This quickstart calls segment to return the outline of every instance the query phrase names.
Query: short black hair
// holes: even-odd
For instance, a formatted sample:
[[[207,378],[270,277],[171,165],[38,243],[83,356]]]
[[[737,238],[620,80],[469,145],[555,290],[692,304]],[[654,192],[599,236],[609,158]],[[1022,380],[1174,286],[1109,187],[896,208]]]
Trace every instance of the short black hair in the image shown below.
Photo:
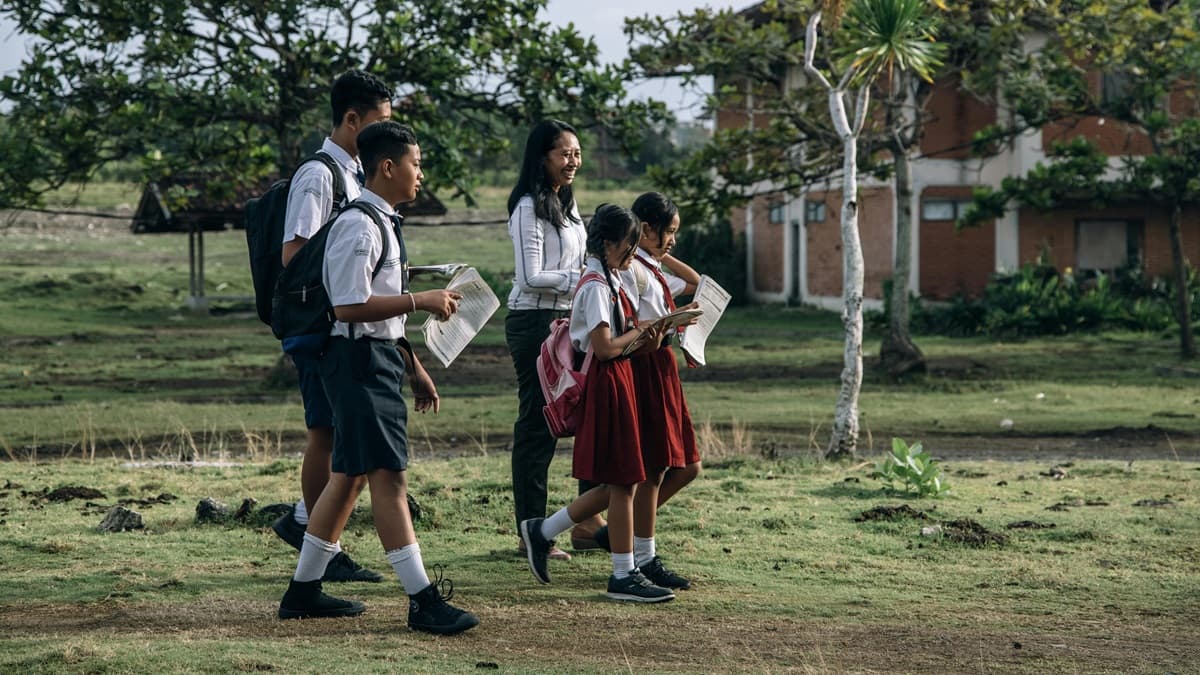
[[[379,163],[385,159],[390,159],[397,162],[409,152],[409,147],[417,145],[415,134],[409,126],[390,120],[373,123],[364,128],[358,135],[356,140],[360,158],[366,177],[371,178],[377,171]]]
[[[347,111],[352,109],[362,117],[385,101],[391,101],[394,93],[385,83],[373,75],[361,70],[350,70],[339,76],[332,85],[331,96],[332,119],[334,128],[340,126]]]

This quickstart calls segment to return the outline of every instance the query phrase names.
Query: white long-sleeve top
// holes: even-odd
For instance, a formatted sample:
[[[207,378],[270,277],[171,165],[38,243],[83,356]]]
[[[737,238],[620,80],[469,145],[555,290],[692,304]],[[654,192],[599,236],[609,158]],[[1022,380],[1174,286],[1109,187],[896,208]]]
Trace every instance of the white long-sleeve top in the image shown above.
[[[515,263],[514,285],[508,299],[508,309],[513,310],[550,309],[557,310],[569,310],[575,287],[581,276],[586,250],[586,229],[574,203],[561,229],[555,228],[551,223],[536,216],[532,196],[526,195],[519,200],[510,217],[508,226],[514,249]]]

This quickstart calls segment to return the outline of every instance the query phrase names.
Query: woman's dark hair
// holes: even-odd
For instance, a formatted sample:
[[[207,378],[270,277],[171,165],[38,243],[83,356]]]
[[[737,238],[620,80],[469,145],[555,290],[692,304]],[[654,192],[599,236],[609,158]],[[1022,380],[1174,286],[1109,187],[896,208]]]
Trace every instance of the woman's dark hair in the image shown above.
[[[384,102],[390,101],[393,96],[392,90],[382,81],[373,75],[361,70],[350,70],[339,76],[333,84],[331,94],[331,106],[333,126],[338,127],[342,122],[346,112],[353,108],[361,117],[377,108]]]
[[[567,219],[574,219],[572,208],[574,202],[573,191],[570,185],[561,186],[556,193],[553,188],[553,184],[546,172],[544,160],[564,133],[569,133],[578,137],[578,132],[570,125],[559,120],[547,119],[535,125],[528,136],[519,176],[516,184],[510,193],[507,204],[509,216],[513,213],[519,200],[526,194],[532,196],[536,216],[551,223],[556,229],[563,227]]]
[[[605,272],[605,277],[615,298],[619,294],[610,277],[605,247],[606,242],[627,246],[631,251],[637,244],[640,237],[640,227],[638,219],[632,212],[618,205],[604,203],[597,207],[593,216],[587,225],[587,235],[586,246],[588,253],[598,257]]]
[[[640,221],[648,224],[661,238],[668,228],[678,212],[677,206],[668,198],[660,192],[647,192],[638,197],[632,205],[631,210]]]
[[[372,123],[359,132],[356,139],[362,164],[366,178],[373,178],[377,172],[379,163],[386,158],[398,162],[409,152],[409,148],[417,144],[414,132],[410,127],[395,121],[388,120]]]

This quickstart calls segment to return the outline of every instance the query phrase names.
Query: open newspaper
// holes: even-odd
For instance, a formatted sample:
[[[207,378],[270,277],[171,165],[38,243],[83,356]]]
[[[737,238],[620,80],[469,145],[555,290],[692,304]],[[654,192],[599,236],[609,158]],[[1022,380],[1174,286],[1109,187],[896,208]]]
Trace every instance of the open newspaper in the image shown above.
[[[708,338],[730,302],[731,295],[710,277],[703,274],[692,299],[704,310],[697,323],[687,327],[680,339],[680,346],[690,358],[701,365],[706,365],[704,350]]]
[[[469,267],[455,275],[446,288],[462,295],[457,311],[446,320],[442,321],[431,315],[422,326],[426,347],[447,368],[478,333],[500,306],[499,300],[475,268]]]
[[[681,309],[654,320],[647,328],[647,332],[643,332],[634,340],[626,346],[622,352],[622,356],[628,355],[645,345],[650,338],[649,329],[658,326],[662,326],[669,330],[686,324],[694,318],[704,315],[704,309]]]

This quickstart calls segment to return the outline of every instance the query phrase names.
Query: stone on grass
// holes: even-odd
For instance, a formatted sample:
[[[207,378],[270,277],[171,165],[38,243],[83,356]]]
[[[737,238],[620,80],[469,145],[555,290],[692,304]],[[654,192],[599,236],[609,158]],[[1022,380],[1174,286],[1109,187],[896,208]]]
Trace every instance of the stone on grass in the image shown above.
[[[199,523],[219,523],[227,521],[231,515],[229,507],[222,503],[210,497],[205,497],[197,504],[196,511],[196,521]]]
[[[99,526],[100,531],[117,532],[144,528],[142,517],[140,513],[119,505],[111,508]]]

